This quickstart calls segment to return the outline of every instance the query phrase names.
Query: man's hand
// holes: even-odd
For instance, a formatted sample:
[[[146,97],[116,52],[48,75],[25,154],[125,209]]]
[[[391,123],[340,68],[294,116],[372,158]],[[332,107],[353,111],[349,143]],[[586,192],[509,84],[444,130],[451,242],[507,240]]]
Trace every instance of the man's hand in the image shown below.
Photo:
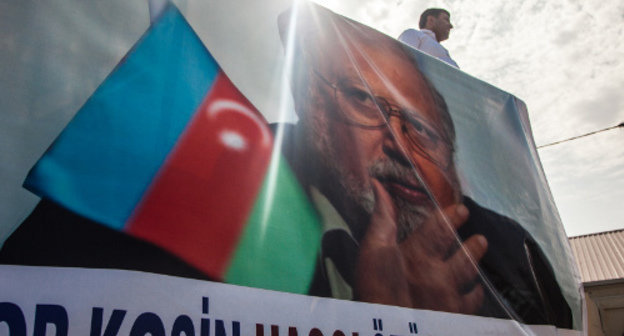
[[[487,240],[481,235],[474,235],[462,243],[457,242],[456,231],[468,218],[468,211],[463,204],[453,205],[435,213],[413,232],[401,243],[396,242],[396,212],[389,194],[377,180],[373,180],[376,202],[375,208],[368,230],[361,243],[356,275],[356,290],[357,300],[409,307],[470,314],[476,313],[481,306],[484,295],[482,285],[477,282],[478,271],[474,263],[478,263],[487,250]]]

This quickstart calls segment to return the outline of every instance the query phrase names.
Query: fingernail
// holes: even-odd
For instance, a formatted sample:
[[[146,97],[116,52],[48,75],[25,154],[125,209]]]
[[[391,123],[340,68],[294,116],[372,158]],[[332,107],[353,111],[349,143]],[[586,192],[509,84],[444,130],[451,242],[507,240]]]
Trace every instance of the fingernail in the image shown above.
[[[486,246],[488,245],[488,241],[487,240],[484,236],[480,235],[478,236],[477,237],[478,241],[482,246]]]
[[[469,213],[468,210],[465,205],[461,204],[456,208],[456,212],[458,215],[463,217],[468,216]]]

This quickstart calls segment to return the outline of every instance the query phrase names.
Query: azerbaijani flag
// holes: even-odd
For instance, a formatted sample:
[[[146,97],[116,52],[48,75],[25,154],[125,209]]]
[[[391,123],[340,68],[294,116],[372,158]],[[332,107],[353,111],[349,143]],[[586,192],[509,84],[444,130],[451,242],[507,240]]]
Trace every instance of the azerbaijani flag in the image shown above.
[[[320,237],[320,227],[315,212],[293,174],[280,155],[273,155],[273,137],[263,117],[232,84],[178,10],[169,4],[163,13],[88,100],[30,172],[24,184],[26,188],[75,212],[109,227],[150,242],[174,254],[210,276],[230,283],[305,294],[313,274]],[[269,165],[277,167],[268,174]]]

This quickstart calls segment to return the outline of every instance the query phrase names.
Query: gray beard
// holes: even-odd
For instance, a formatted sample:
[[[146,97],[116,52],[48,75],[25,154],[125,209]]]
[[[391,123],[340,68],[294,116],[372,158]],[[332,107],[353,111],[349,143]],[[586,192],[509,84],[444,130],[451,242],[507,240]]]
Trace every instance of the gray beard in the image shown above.
[[[375,206],[374,192],[370,183],[362,180],[343,165],[339,164],[338,156],[333,145],[333,140],[326,130],[328,128],[326,124],[317,125],[312,124],[303,126],[312,131],[306,134],[312,160],[311,165],[312,183],[320,189],[344,218],[354,234],[356,239],[360,239],[365,233]],[[435,209],[432,201],[425,204],[414,204],[390,194],[395,206],[397,215],[397,241],[401,242],[411,233],[420,227]],[[371,163],[368,170],[370,176],[379,180],[386,180],[390,178],[401,181],[411,181],[417,185],[423,185],[416,169],[401,164],[387,158],[377,160]]]
[[[423,204],[414,204],[397,197],[393,197],[394,202],[397,209],[397,241],[401,242],[407,238],[413,231],[419,229],[428,217],[432,214],[432,210],[430,206]]]
[[[333,170],[337,181],[348,200],[358,206],[353,208],[361,209],[366,213],[366,218],[370,218],[373,213],[375,205],[375,199],[374,192],[371,185],[360,180],[351,172],[346,170],[344,166],[339,165],[336,160],[331,160],[329,169]],[[433,202],[429,202],[425,204],[417,204],[411,203],[399,197],[390,194],[395,206],[397,217],[396,221],[397,229],[397,241],[401,242],[407,238],[414,230],[418,229],[433,212]],[[397,180],[408,181],[420,180],[415,175],[417,171],[394,162],[388,159],[374,161],[369,167],[369,175],[380,180],[386,180],[390,178]],[[357,225],[368,225],[368,223],[352,223],[349,218],[362,218],[362,216],[351,216],[348,214],[343,214],[346,218],[350,226]]]

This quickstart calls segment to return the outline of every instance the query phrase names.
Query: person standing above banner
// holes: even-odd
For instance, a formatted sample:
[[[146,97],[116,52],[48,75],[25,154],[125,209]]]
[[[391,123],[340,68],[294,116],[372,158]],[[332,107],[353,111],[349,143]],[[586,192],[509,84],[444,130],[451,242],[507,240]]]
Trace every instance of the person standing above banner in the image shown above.
[[[443,61],[459,69],[459,65],[450,57],[448,50],[439,43],[448,39],[450,31],[453,27],[450,21],[450,13],[444,9],[436,8],[429,8],[420,15],[419,26],[420,30],[410,29],[405,30],[398,38],[398,40],[412,47],[422,51]]]

